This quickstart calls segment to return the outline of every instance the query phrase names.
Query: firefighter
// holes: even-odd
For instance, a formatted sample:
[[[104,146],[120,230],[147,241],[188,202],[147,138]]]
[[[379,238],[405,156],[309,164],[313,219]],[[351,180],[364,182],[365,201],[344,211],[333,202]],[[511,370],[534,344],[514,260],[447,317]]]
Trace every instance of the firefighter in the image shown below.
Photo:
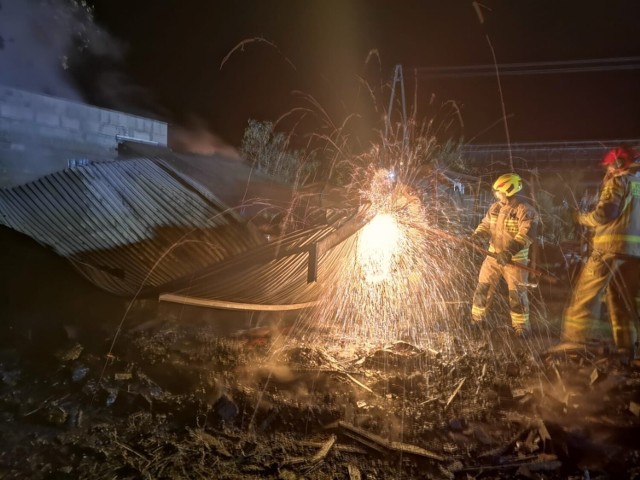
[[[600,316],[601,300],[604,293],[612,328],[613,340],[622,361],[632,360],[637,354],[638,328],[638,316],[635,301],[635,294],[638,288],[640,264],[640,176],[632,168],[636,154],[630,147],[619,147],[608,151],[601,162],[606,171],[597,205],[593,211],[577,215],[577,223],[593,229],[591,254],[579,275],[569,304],[564,314],[561,340],[565,341],[555,350],[573,348],[587,344],[591,327]]]
[[[506,173],[498,178],[493,185],[493,192],[497,201],[491,205],[487,213],[472,235],[470,240],[479,245],[484,245],[489,241],[489,251],[496,256],[486,256],[480,270],[478,282],[473,298],[472,317],[474,324],[479,325],[485,323],[487,310],[499,281],[503,276],[507,284],[511,321],[514,333],[519,337],[524,337],[530,332],[528,294],[527,290],[528,272],[515,266],[514,264],[528,265],[529,247],[534,239],[538,220],[537,212],[517,194],[523,189],[522,178],[515,173]]]

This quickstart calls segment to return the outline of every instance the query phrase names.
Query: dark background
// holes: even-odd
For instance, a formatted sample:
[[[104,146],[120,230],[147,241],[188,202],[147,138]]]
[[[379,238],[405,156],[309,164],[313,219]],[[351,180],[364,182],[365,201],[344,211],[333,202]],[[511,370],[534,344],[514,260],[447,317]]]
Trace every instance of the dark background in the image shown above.
[[[123,67],[178,123],[186,121],[195,114],[228,141],[236,145],[248,118],[273,120],[302,102],[291,93],[296,89],[314,96],[337,122],[353,111],[366,111],[376,119],[366,92],[357,86],[358,75],[375,85],[391,80],[394,64],[403,64],[408,99],[415,97],[414,67],[436,67],[493,64],[488,37],[494,49],[498,63],[558,61],[640,56],[640,1],[485,1],[483,26],[470,1],[379,0],[215,1],[154,1],[94,0],[96,21],[130,46]],[[594,140],[640,137],[640,70],[502,77],[502,87],[512,141]],[[465,138],[479,143],[506,141],[496,77],[454,78],[417,80],[418,116],[436,116],[447,101],[454,100],[462,110]],[[223,58],[242,41],[260,36],[278,47],[255,41],[235,52],[220,69]],[[365,64],[368,54],[375,49],[379,53],[380,63],[374,57]],[[378,107],[385,107],[389,97],[378,97]]]
[[[94,18],[77,27],[67,21],[56,26],[55,13],[66,0],[0,0],[0,63],[4,61],[5,73],[0,72],[0,82],[6,82],[6,72],[25,69],[25,73],[9,80],[15,86],[54,76],[34,68],[50,58],[66,64],[64,74],[82,99],[96,105],[157,117],[171,123],[212,133],[236,147],[249,118],[274,121],[293,109],[310,107],[302,124],[297,123],[302,115],[298,109],[278,125],[284,130],[317,131],[325,114],[336,126],[354,112],[363,127],[380,127],[390,94],[380,86],[391,82],[394,65],[403,65],[410,112],[416,97],[417,118],[434,120],[432,128],[473,143],[502,143],[507,140],[496,76],[431,78],[419,69],[493,64],[492,47],[498,64],[553,62],[631,57],[640,65],[640,3],[636,0],[579,1],[575,0],[487,0],[481,5],[482,24],[471,0],[90,0]],[[500,77],[511,142],[543,141],[604,140],[640,137],[640,69]],[[30,53],[44,44],[65,48],[64,35],[85,34],[94,27],[103,33],[85,48],[73,49],[68,59],[61,51]],[[21,15],[26,19],[22,44],[13,41]],[[47,87],[52,94],[63,90]],[[41,18],[34,22],[36,10]]]

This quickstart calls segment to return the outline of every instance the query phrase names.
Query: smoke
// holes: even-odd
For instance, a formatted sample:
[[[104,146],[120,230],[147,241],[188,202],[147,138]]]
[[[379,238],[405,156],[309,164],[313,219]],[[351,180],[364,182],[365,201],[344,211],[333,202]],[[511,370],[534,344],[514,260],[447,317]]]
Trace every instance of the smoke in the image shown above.
[[[82,100],[83,96],[76,86],[69,70],[70,59],[78,56],[95,55],[116,60],[121,57],[123,49],[121,44],[94,23],[91,9],[81,0],[0,0],[0,84],[31,91],[74,100]]]
[[[170,125],[168,142],[170,147],[177,151],[193,153],[203,155],[210,155],[221,154],[229,158],[239,159],[240,155],[237,150],[211,131],[204,121],[193,116],[188,120],[187,125]]]
[[[157,101],[152,93],[135,82],[122,67],[127,48],[125,43],[117,39],[94,21],[93,11],[84,0],[0,0],[0,84],[37,93],[45,94],[152,118],[169,119],[173,115]],[[170,132],[173,144],[179,150],[203,154],[219,153],[232,157],[238,157],[237,151],[216,135],[212,133],[203,121],[194,120],[183,112],[181,116],[190,118],[180,126],[172,125]]]

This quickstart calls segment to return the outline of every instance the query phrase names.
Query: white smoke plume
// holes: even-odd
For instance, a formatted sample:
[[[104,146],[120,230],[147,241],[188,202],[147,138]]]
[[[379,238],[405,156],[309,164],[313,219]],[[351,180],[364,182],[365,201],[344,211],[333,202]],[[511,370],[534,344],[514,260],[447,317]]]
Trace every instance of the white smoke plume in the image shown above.
[[[67,70],[70,57],[84,52],[99,55],[106,55],[115,58],[119,56],[123,48],[109,34],[94,23],[91,8],[82,0],[0,0],[0,84],[12,87],[80,101],[83,95],[75,88],[72,78]]]
[[[87,103],[152,118],[170,119],[171,115],[153,96],[151,92],[135,83],[120,66],[126,52],[126,44],[113,36],[94,21],[92,8],[83,0],[0,0],[0,84],[11,87]],[[219,153],[236,158],[238,153],[200,122],[191,120],[183,127],[172,125],[171,138],[173,144],[180,150],[203,154]],[[82,83],[78,74],[87,75]]]

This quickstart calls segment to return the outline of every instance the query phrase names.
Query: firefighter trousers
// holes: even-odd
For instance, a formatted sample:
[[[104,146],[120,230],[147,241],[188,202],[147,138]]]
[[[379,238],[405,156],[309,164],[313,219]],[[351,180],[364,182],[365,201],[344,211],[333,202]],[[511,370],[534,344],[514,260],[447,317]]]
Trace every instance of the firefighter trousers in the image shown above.
[[[562,339],[566,341],[585,342],[589,337],[591,329],[600,318],[602,298],[606,291],[605,299],[609,313],[614,341],[618,349],[634,352],[638,338],[638,315],[635,300],[635,294],[639,285],[640,258],[628,257],[617,254],[594,251],[588,259],[578,277],[568,306],[564,313]]]
[[[508,286],[511,323],[515,329],[529,328],[529,307],[527,286],[528,278],[528,272],[513,265],[500,266],[493,257],[487,256],[482,265],[479,274],[478,283],[473,297],[472,316],[475,321],[483,321],[486,317],[486,311],[490,304],[496,287],[503,276]],[[526,261],[518,262],[524,265]]]

